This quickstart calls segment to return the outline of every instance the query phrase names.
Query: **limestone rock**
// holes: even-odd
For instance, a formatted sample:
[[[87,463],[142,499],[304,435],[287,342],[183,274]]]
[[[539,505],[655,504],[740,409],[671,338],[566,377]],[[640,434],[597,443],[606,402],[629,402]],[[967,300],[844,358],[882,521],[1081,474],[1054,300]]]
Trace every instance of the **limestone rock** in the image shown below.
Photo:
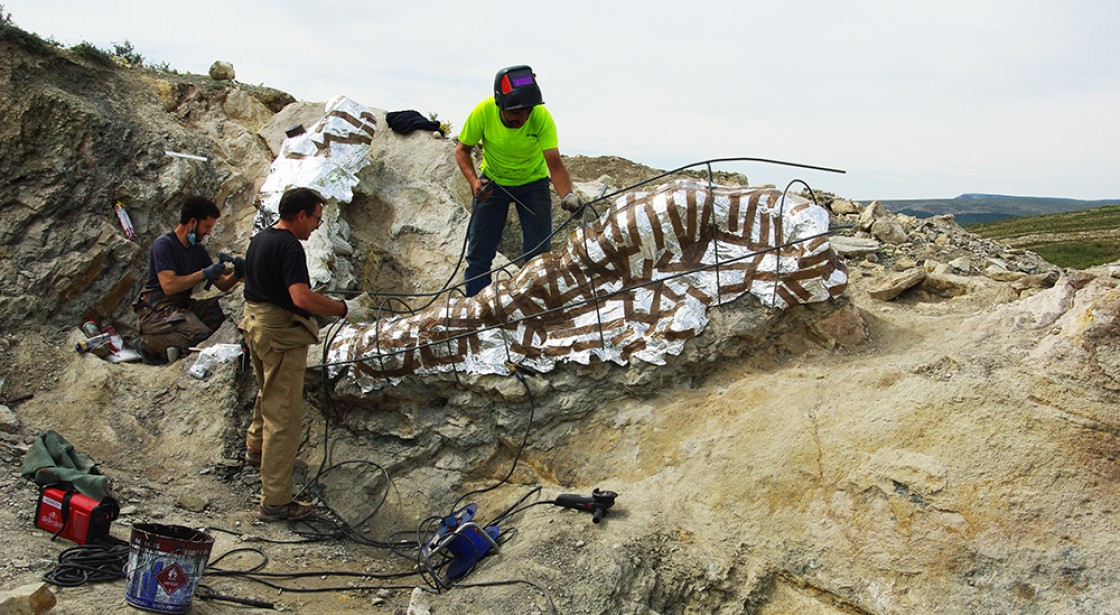
[[[7,405],[0,405],[0,431],[8,433],[14,433],[20,428],[20,422],[12,410]]]
[[[204,512],[210,501],[204,496],[194,493],[181,494],[177,501],[177,505],[182,508],[191,512],[199,513]]]
[[[816,328],[822,335],[835,344],[846,347],[851,347],[859,345],[867,339],[868,333],[867,325],[856,308],[852,306],[848,306],[837,311],[818,322]]]
[[[968,278],[947,273],[941,273],[936,272],[927,274],[921,282],[921,288],[934,294],[944,297],[954,297],[966,294],[971,291],[971,285]]]
[[[870,231],[874,222],[883,217],[889,215],[885,208],[877,201],[874,201],[861,212],[857,224],[859,229],[866,231]]]
[[[985,276],[993,280],[1004,282],[1012,282],[1027,277],[1028,274],[1022,272],[1010,271],[993,266],[989,266],[982,272]]]
[[[1041,274],[1027,275],[1012,282],[1012,287],[1020,291],[1031,289],[1037,289],[1048,288],[1052,286],[1057,282],[1059,275],[1055,270]]]
[[[916,268],[910,270],[892,274],[877,283],[868,290],[868,294],[873,298],[885,301],[893,300],[907,290],[923,282],[928,274],[922,269]]]
[[[241,120],[253,127],[263,126],[273,115],[265,105],[245,91],[240,89],[232,89],[227,95],[222,107],[223,111],[232,118]]]
[[[410,602],[407,611],[407,615],[432,615],[431,606],[427,594],[422,588],[414,588],[410,597]]]
[[[0,591],[0,615],[38,615],[52,609],[58,603],[55,595],[45,583],[33,583],[12,589]]]
[[[905,243],[907,240],[907,236],[900,224],[888,219],[882,218],[873,222],[870,228],[870,232],[873,237],[883,242],[898,245]]]
[[[830,243],[833,250],[842,257],[849,258],[861,256],[873,253],[879,250],[881,246],[880,242],[874,239],[838,235],[830,238]]]
[[[905,491],[906,495],[927,498],[940,492],[945,488],[947,471],[944,463],[929,455],[914,451],[886,448],[874,453],[869,460],[857,469],[855,482],[862,485],[877,486],[886,493]]]
[[[280,111],[271,117],[267,124],[260,128],[258,135],[265,140],[274,158],[279,154],[281,146],[286,138],[285,132],[293,126],[301,125],[306,129],[312,126],[324,116],[325,102],[316,102],[298,101],[286,106]]]
[[[966,257],[960,257],[952,260],[948,263],[949,267],[961,273],[968,274],[971,270],[972,265],[970,259]]]
[[[272,113],[277,113],[296,101],[294,97],[286,92],[278,89],[261,85],[253,85],[241,84],[240,88],[246,91],[257,100],[263,104]]]
[[[235,71],[232,63],[221,61],[214,61],[209,70],[209,74],[212,79],[219,81],[233,81],[235,78]]]
[[[854,214],[860,213],[859,209],[852,201],[845,199],[835,199],[830,203],[830,208],[833,213],[837,215]]]

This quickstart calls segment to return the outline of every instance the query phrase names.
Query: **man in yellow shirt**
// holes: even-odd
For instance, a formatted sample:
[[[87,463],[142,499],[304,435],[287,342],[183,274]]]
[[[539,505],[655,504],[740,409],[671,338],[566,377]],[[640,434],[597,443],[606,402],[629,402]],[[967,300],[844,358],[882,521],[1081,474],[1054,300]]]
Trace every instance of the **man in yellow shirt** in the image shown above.
[[[530,67],[522,65],[502,69],[496,74],[493,98],[486,98],[471,111],[460,133],[455,155],[458,166],[470,185],[475,198],[475,206],[467,236],[466,296],[473,296],[491,283],[490,269],[506,222],[510,202],[515,203],[522,230],[524,261],[550,250],[551,220],[551,202],[548,190],[549,178],[566,210],[573,211],[583,205],[572,189],[570,177],[561,159],[555,123],[543,103],[540,88]],[[482,147],[481,175],[476,172],[471,155],[474,147],[480,143]]]

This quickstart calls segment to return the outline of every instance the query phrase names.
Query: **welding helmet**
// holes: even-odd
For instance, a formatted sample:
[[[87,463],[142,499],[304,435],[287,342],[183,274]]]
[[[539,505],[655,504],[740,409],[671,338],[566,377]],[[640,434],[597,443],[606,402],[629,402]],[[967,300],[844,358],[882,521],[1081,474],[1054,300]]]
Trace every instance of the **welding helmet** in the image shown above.
[[[499,108],[504,111],[527,109],[543,103],[541,92],[531,68],[525,65],[519,65],[501,69],[496,75],[494,87],[495,102]]]

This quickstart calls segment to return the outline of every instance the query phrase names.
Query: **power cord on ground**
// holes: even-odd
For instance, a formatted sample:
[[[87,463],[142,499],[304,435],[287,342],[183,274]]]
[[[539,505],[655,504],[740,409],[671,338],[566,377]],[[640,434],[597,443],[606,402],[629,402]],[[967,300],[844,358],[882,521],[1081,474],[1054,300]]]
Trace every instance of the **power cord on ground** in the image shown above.
[[[44,581],[62,587],[75,587],[90,583],[113,581],[125,578],[125,568],[129,555],[129,545],[123,541],[118,544],[104,545],[82,545],[69,548],[61,552],[58,557],[58,565],[43,575]]]

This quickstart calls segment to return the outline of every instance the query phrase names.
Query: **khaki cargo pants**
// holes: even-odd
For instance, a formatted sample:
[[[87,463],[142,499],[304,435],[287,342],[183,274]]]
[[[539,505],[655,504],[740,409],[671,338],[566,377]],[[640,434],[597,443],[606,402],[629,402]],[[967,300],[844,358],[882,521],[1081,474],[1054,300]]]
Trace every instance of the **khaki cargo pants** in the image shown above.
[[[261,452],[262,504],[273,506],[284,505],[292,500],[292,473],[300,439],[303,404],[303,389],[308,347],[318,341],[318,327],[315,321],[270,304],[246,301],[243,319],[239,325],[250,351],[254,370],[259,384],[259,391],[254,405],[252,421],[246,435],[246,445]]]

